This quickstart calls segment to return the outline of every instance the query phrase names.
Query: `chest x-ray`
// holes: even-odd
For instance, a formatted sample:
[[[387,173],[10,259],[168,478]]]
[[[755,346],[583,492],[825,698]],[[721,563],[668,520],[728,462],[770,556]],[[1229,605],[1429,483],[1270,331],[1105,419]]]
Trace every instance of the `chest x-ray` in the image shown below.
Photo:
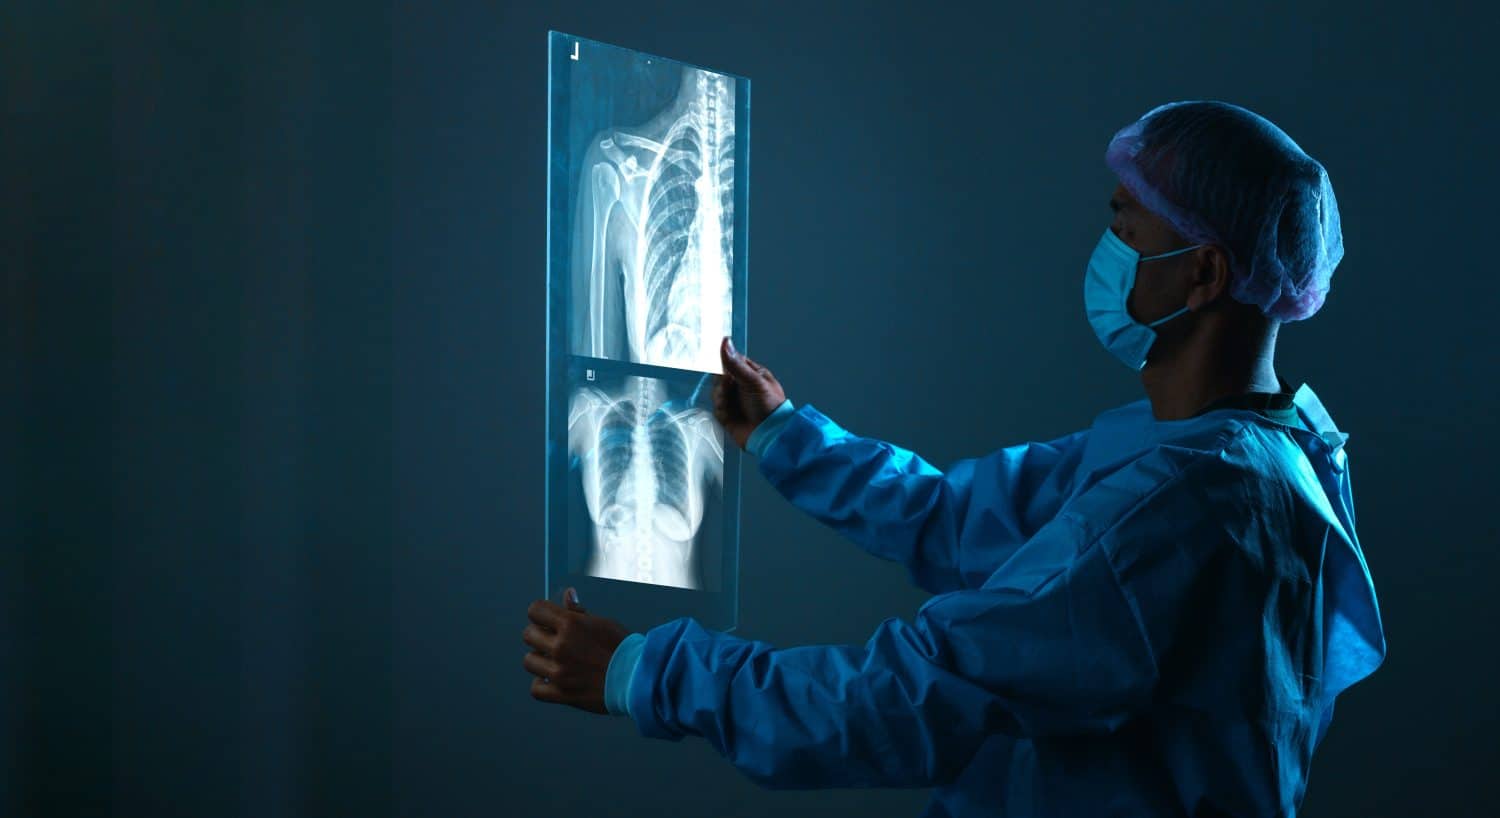
[[[592,533],[586,572],[591,576],[693,589],[702,587],[700,563],[711,542],[699,542],[706,509],[722,507],[724,440],[710,412],[703,405],[704,378],[686,395],[679,383],[643,376],[624,376],[576,387],[569,404],[568,439],[572,480],[581,486],[587,520],[574,517]]]
[[[749,80],[554,32],[550,35],[547,590],[553,596],[566,585],[650,621],[688,614],[725,628],[734,626],[737,591],[739,451],[712,417],[711,376],[720,373],[719,342],[726,334],[745,349],[745,310]]]
[[[719,372],[718,341],[729,332],[733,312],[734,136],[734,86],[725,76],[683,67],[674,101],[650,120],[637,126],[605,128],[591,141],[576,186],[580,194],[573,224],[573,265],[574,352],[582,355],[681,368]]]

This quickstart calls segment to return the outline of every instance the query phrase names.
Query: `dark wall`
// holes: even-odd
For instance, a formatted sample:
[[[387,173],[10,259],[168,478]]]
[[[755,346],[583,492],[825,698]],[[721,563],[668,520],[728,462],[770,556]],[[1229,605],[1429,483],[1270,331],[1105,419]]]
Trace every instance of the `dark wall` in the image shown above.
[[[1241,10],[1079,2],[962,12],[849,3],[750,4],[754,11],[707,11],[702,3],[461,3],[352,7],[341,4],[6,5],[0,12],[0,385],[0,814],[385,815],[916,815],[924,791],[768,792],[755,788],[701,742],[647,742],[627,723],[533,703],[520,664],[524,609],[541,585],[546,29],[553,28],[742,74],[753,78],[750,352],[774,369],[797,401],[812,403],[853,430],[911,447],[939,465],[1012,442],[1064,433],[1139,393],[1139,384],[1096,344],[1081,313],[1082,266],[1108,219],[1107,138],[1159,102],[1196,98],[1227,99],[1269,116],[1329,169],[1343,214],[1347,253],[1324,311],[1282,331],[1281,374],[1313,385],[1348,433],[1362,540],[1380,592],[1392,652],[1384,669],[1346,694],[1311,775],[1307,815],[1487,815],[1496,798],[1496,529],[1487,464],[1496,454],[1495,270],[1485,251],[1496,117],[1480,82],[1500,68],[1473,21],[1432,8],[1379,11],[1362,2],[1244,4]],[[885,616],[909,616],[923,599],[896,566],[875,562],[790,508],[751,469],[744,494],[741,633],[782,645],[862,641]]]

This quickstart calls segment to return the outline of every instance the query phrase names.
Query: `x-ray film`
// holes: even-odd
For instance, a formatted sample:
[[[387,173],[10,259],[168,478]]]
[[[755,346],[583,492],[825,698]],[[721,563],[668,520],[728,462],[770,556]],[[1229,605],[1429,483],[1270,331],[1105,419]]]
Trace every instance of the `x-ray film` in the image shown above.
[[[555,600],[568,584],[577,587],[586,605],[641,629],[686,614],[719,629],[733,628],[737,616],[740,451],[713,418],[710,391],[719,366],[719,340],[726,335],[746,350],[749,80],[552,31],[549,36],[548,338],[546,591]]]

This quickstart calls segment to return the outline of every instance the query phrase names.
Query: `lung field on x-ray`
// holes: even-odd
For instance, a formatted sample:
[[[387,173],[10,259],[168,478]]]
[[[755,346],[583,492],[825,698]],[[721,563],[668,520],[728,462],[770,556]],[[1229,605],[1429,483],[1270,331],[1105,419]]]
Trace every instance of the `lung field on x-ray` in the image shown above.
[[[732,330],[735,86],[727,76],[685,66],[677,68],[676,91],[664,108],[644,122],[611,124],[590,137],[578,176],[572,230],[572,345],[574,354],[706,372],[720,372],[718,341]],[[640,76],[669,76],[659,70]]]
[[[576,381],[571,387],[568,422],[571,481],[582,491],[582,508],[570,507],[570,525],[587,532],[590,549],[585,570],[591,576],[701,590],[701,552],[721,547],[719,530],[703,530],[706,512],[722,504],[724,452],[722,435],[703,399],[708,376],[700,376],[696,384],[639,376],[593,376],[593,380]]]

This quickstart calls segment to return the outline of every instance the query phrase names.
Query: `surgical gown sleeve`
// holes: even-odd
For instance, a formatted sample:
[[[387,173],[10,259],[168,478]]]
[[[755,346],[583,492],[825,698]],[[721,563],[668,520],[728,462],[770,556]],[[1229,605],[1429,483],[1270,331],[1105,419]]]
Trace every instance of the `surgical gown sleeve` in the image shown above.
[[[910,451],[885,442],[851,434],[808,403],[792,413],[758,463],[763,476],[790,502],[876,556],[903,563],[917,585],[934,594],[977,585],[1057,512],[1079,460],[1087,432],[1077,432],[1052,441],[1011,446],[980,458],[959,460],[944,473]]]
[[[1098,516],[1079,517],[1067,511],[1045,526],[980,588],[941,594],[922,605],[912,622],[887,618],[863,646],[816,646],[785,649],[704,629],[692,618],[674,620],[648,631],[631,688],[629,710],[643,735],[668,739],[701,735],[746,775],[770,787],[929,786],[953,781],[986,738],[997,733],[1030,737],[1103,733],[1117,729],[1150,700],[1158,680],[1158,658],[1169,649],[1199,572],[1195,569],[1221,545],[1222,527],[1200,500],[1201,485],[1214,479],[1159,463],[1105,493]]]

